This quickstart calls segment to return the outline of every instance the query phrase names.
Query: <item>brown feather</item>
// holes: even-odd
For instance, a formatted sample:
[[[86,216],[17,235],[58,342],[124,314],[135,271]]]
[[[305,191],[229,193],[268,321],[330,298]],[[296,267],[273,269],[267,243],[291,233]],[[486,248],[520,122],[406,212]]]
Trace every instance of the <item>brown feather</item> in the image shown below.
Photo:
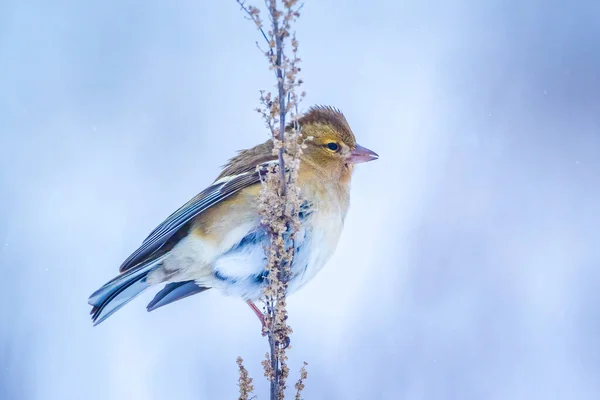
[[[356,144],[355,137],[345,117],[341,111],[331,106],[314,106],[309,109],[309,111],[299,119],[299,123],[302,127],[313,124],[320,124],[329,126],[334,129],[342,141],[352,149]]]
[[[272,153],[273,149],[273,143],[269,138],[269,140],[254,147],[249,149],[239,151],[237,155],[229,160],[227,164],[223,166],[223,170],[219,175],[216,180],[218,180],[224,177],[236,175],[246,172],[254,171],[257,165],[270,161],[275,160],[277,157]]]
[[[355,137],[345,117],[341,111],[331,106],[312,106],[298,121],[301,128],[302,128],[304,137],[313,136],[316,143],[321,144],[328,140],[334,140],[343,142],[351,149],[356,146],[356,142]],[[267,141],[249,149],[239,151],[237,155],[229,160],[227,164],[223,166],[223,170],[216,179],[217,180],[227,176],[237,175],[246,172],[254,171],[257,165],[270,161],[276,160],[277,156],[273,154],[273,142],[269,139]],[[323,153],[315,154],[319,163],[324,161],[323,166],[325,166],[327,160],[322,160]],[[310,158],[311,154],[310,149],[305,156]],[[293,124],[289,123],[286,129],[291,129]]]

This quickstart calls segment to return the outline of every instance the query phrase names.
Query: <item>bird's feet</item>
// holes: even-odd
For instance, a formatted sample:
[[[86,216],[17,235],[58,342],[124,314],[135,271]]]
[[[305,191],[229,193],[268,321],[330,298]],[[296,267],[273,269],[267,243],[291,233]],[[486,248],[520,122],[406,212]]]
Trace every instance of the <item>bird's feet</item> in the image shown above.
[[[254,312],[256,316],[257,316],[261,323],[262,333],[263,336],[266,336],[267,332],[267,326],[266,328],[265,318],[263,313],[252,301],[248,300],[247,299],[247,303]]]

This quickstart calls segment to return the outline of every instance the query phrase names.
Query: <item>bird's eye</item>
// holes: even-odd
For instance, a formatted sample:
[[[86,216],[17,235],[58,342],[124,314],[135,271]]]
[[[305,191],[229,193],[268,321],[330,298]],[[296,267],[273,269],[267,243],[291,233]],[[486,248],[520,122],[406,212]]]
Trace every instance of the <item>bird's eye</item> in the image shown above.
[[[338,144],[334,142],[331,142],[326,145],[329,150],[333,151],[337,151],[339,148]]]

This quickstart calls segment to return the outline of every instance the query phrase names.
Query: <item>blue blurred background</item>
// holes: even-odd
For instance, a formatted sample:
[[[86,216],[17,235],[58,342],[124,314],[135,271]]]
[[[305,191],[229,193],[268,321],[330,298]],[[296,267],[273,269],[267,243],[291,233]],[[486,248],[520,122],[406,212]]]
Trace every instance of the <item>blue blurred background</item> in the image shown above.
[[[339,247],[329,264],[312,282],[289,299],[293,333],[290,360],[293,381],[303,360],[308,361],[307,399],[600,399],[600,244],[600,1],[359,1],[307,0],[297,26],[307,98],[302,107],[326,103],[343,109],[361,144],[378,151],[381,160],[358,167],[353,182],[352,203]],[[274,81],[254,43],[262,39],[234,1],[4,1],[0,3],[0,357],[0,400],[106,399],[237,399],[235,357],[243,356],[261,399],[268,398],[260,364],[267,347],[256,318],[243,302],[209,291],[148,314],[144,308],[155,292],[147,292],[95,329],[89,319],[88,295],[116,273],[119,265],[161,220],[211,182],[229,156],[268,138],[256,108],[260,89],[269,88]]]

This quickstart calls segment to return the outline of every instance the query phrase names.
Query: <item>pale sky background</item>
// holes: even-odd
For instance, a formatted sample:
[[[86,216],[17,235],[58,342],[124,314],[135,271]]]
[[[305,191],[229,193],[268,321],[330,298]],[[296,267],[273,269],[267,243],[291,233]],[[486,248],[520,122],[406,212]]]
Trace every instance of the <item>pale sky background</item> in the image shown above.
[[[314,281],[289,299],[293,334],[290,355],[293,382],[303,359],[309,362],[306,400],[331,399],[499,399],[600,399],[600,46],[600,1],[362,1],[307,0],[297,28],[308,96],[304,105],[329,104],[343,109],[361,144],[378,152],[381,160],[359,166],[353,179],[352,202],[343,236],[334,257]],[[255,108],[259,91],[274,82],[254,42],[261,38],[233,1],[50,1],[2,0],[0,10],[0,400],[237,399],[235,358],[242,355],[257,386],[259,399],[267,399],[260,363],[267,347],[256,318],[243,302],[209,291],[148,314],[144,308],[156,291],[150,290],[94,329],[89,318],[88,295],[116,274],[119,265],[161,220],[211,182],[234,151],[263,141],[267,136]]]

